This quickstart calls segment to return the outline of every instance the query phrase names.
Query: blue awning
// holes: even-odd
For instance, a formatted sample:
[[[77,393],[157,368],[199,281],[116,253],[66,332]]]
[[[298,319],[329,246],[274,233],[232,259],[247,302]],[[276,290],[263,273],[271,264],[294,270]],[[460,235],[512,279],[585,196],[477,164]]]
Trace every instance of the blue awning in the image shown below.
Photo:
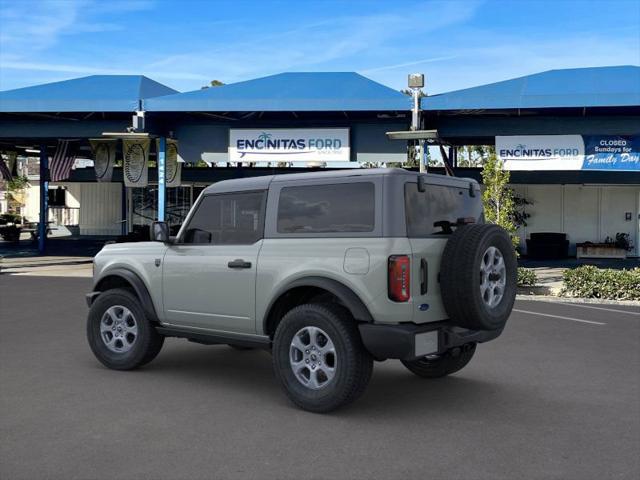
[[[553,70],[513,79],[466,89],[426,97],[422,99],[422,108],[427,111],[454,110],[526,109],[640,106],[640,66],[601,67]]]
[[[0,112],[24,113],[31,112],[132,112],[139,109],[140,100],[157,96],[178,93],[173,89],[141,75],[94,75],[85,77],[5,91],[0,92]]]
[[[178,111],[201,112],[304,111],[406,111],[411,109],[411,98],[398,91],[373,81],[354,72],[305,72],[303,73],[284,73],[222,86],[155,98],[144,101],[145,110],[152,112],[174,112]]]

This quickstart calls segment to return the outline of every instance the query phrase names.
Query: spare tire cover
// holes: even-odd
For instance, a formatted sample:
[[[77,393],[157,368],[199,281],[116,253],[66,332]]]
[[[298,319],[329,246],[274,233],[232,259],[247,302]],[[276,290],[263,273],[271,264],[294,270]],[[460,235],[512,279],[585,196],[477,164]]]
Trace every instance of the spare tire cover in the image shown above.
[[[503,328],[513,308],[516,293],[517,271],[517,262],[514,248],[508,233],[501,227],[491,224],[480,224],[461,227],[454,232],[446,244],[441,262],[440,277],[441,293],[445,309],[452,323],[459,326],[479,330],[495,330]]]

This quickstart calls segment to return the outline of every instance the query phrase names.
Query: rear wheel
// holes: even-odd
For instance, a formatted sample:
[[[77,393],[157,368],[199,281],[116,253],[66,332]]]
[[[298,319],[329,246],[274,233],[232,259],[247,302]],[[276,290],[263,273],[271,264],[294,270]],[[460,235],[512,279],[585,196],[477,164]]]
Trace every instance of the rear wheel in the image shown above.
[[[87,322],[87,338],[92,351],[98,360],[106,366],[112,369],[123,370],[130,370],[146,364],[155,358],[162,348],[164,337],[157,333],[142,309],[136,296],[128,290],[122,289],[113,289],[100,294],[91,306]]]
[[[441,355],[428,356],[412,361],[402,361],[403,365],[414,374],[424,378],[440,378],[456,372],[465,367],[470,361],[474,355],[476,348],[476,344],[467,344],[462,347],[458,347],[450,350]]]
[[[356,323],[347,310],[339,306],[331,304],[307,304],[296,307],[287,313],[278,326],[273,343],[273,361],[275,373],[289,398],[302,409],[314,412],[327,412],[354,401],[363,393],[371,377],[373,360],[362,344]]]

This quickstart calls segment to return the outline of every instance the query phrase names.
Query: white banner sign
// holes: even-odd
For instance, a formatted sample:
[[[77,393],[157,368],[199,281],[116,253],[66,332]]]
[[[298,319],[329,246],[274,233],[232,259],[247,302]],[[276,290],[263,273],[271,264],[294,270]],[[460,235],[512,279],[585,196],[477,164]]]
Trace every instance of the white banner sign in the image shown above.
[[[505,170],[580,170],[583,164],[585,149],[582,135],[534,135],[532,136],[496,136],[496,155],[504,162]]]
[[[111,182],[116,153],[117,140],[113,139],[91,139],[90,142],[93,153],[95,174],[97,182]]]
[[[126,187],[144,187],[148,185],[148,163],[150,140],[148,139],[123,139],[124,177]]]
[[[311,161],[329,162],[340,161],[350,161],[349,128],[323,128],[321,129],[230,129],[229,162],[278,162]]]

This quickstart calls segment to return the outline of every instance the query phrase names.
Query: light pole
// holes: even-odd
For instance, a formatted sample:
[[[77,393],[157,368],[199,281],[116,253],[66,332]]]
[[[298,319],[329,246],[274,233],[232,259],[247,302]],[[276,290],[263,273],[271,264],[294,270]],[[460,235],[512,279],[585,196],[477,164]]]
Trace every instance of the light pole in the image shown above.
[[[424,74],[416,73],[408,75],[408,86],[411,91],[413,100],[412,117],[411,130],[414,131],[419,130],[420,126],[419,124],[420,94],[421,90],[424,86]],[[419,163],[419,172],[425,172],[424,158],[424,140],[420,139],[418,142],[417,155]]]

